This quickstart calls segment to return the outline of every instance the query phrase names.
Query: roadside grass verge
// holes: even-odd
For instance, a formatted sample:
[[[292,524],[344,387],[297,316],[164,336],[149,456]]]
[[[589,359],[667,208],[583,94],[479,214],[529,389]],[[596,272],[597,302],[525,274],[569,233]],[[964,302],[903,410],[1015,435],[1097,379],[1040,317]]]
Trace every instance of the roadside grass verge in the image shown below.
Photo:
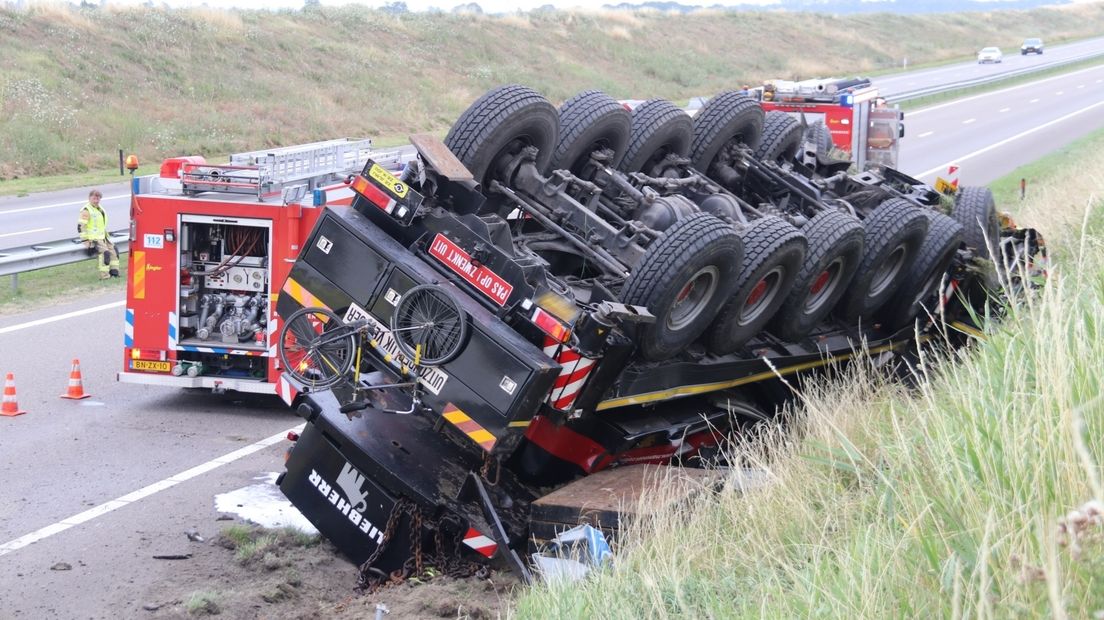
[[[1104,174],[1104,155],[1091,139],[1080,142],[1075,166],[1039,167],[1048,173],[1016,213],[1023,224],[1036,224],[1047,238],[1052,258],[1047,287],[1012,307],[984,341],[954,354],[925,351],[917,368],[918,386],[910,392],[866,364],[853,364],[836,380],[809,384],[790,426],[759,447],[748,447],[744,458],[769,470],[773,484],[744,495],[730,489],[679,511],[662,512],[629,528],[614,565],[580,583],[538,585],[519,599],[515,611],[520,617],[727,618],[1101,617],[1104,612],[1104,518],[1095,514],[1103,500],[1104,409],[1099,372],[1104,360],[1104,199],[1098,179]]]
[[[1025,75],[992,82],[974,87],[960,89],[902,102],[899,106],[904,110],[914,110],[961,98],[995,91],[1059,75],[1067,74],[1082,69],[1099,66],[1104,63],[1101,58],[1097,57],[1055,68],[1035,72]]]
[[[18,287],[13,291],[12,276],[0,277],[0,316],[21,313],[48,305],[63,303],[79,298],[106,292],[125,292],[128,275],[128,254],[120,254],[120,277],[100,281],[95,258],[87,260],[18,274]]]
[[[316,546],[322,540],[318,534],[306,534],[295,528],[289,527],[275,529],[241,524],[235,524],[222,530],[217,540],[218,544],[235,552],[235,560],[242,565],[258,563],[270,570],[284,567],[286,563],[282,558],[284,549]]]

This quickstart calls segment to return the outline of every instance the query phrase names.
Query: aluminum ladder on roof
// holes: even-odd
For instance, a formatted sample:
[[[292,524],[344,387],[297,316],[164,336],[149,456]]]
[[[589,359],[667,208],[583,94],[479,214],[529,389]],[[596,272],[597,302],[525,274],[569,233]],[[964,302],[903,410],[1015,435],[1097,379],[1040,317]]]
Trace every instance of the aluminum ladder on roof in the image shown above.
[[[342,138],[294,146],[254,151],[230,155],[230,165],[188,165],[182,175],[182,186],[186,193],[209,191],[256,195],[259,201],[281,195],[288,202],[288,190],[292,189],[298,195],[322,185],[338,182],[347,176],[361,170],[372,155],[371,139],[356,139]],[[393,157],[392,166],[402,165],[397,153]],[[376,160],[388,160],[388,156],[380,157],[377,153]]]

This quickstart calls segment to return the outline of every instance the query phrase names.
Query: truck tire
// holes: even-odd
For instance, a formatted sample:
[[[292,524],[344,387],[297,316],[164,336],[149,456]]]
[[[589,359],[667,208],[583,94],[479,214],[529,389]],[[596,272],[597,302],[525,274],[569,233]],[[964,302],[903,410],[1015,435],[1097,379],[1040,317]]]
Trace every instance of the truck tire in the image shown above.
[[[815,146],[817,155],[823,157],[829,156],[834,146],[830,131],[824,122],[819,121],[810,125],[806,129],[804,138],[806,142],[812,142]]]
[[[707,346],[712,353],[727,354],[738,350],[763,329],[787,297],[800,270],[808,245],[804,236],[793,226],[781,218],[768,216],[755,221],[743,234],[745,254],[735,291],[727,300],[709,330]]]
[[[325,308],[315,307],[305,307],[294,312],[284,320],[280,330],[277,351],[283,369],[297,381],[315,391],[333,386],[344,380],[352,366],[356,346],[354,330],[347,325],[333,312]]]
[[[656,316],[656,322],[640,327],[636,336],[640,353],[645,360],[656,361],[670,358],[685,349],[705,331],[735,286],[743,257],[743,244],[733,228],[710,214],[697,213],[677,222],[647,248],[646,252],[625,283],[620,296],[623,303],[644,306]]]
[[[612,149],[615,157],[607,164],[615,169],[626,153],[631,135],[632,114],[607,94],[597,90],[589,90],[580,93],[565,102],[559,110],[560,137],[548,170],[566,169],[578,175],[588,162],[591,153],[600,149]]]
[[[684,156],[688,153],[693,132],[693,122],[687,114],[669,101],[660,99],[648,100],[636,108],[632,113],[630,143],[618,169],[626,173],[641,172],[652,174],[654,166],[669,154]]]
[[[863,257],[864,241],[864,228],[860,221],[849,214],[838,211],[824,211],[813,217],[801,230],[808,242],[809,248],[791,291],[770,325],[770,331],[785,340],[794,341],[802,339],[822,320],[828,315],[845,292]]]
[[[468,169],[482,188],[487,189],[493,179],[508,183],[509,179],[497,179],[499,163],[513,156],[527,146],[535,146],[539,152],[536,163],[538,170],[545,170],[551,160],[558,137],[558,112],[543,96],[527,87],[519,85],[506,85],[490,90],[471,105],[458,119],[447,134],[444,143]]]
[[[962,243],[963,227],[954,219],[941,213],[930,211],[925,213],[929,221],[928,231],[917,256],[906,275],[902,287],[878,313],[884,328],[895,331],[911,324],[925,308],[934,309],[934,305],[928,305]]]
[[[764,113],[759,103],[747,95],[734,91],[727,91],[719,94],[709,100],[696,116],[694,120],[694,135],[690,150],[690,157],[695,168],[707,174],[714,163],[727,163],[717,161],[719,157],[724,157],[725,146],[742,143],[753,149],[759,145],[763,129]]]
[[[905,199],[892,198],[885,201],[870,213],[864,222],[864,256],[847,290],[836,309],[836,314],[846,322],[851,323],[871,318],[877,310],[886,304],[903,282],[927,232],[928,220],[923,211]]]
[[[951,216],[962,226],[964,243],[969,247],[975,249],[980,257],[994,259],[992,250],[998,247],[1000,230],[998,217],[992,192],[987,187],[965,186],[960,189],[955,198]]]
[[[793,160],[802,146],[804,138],[804,133],[800,122],[788,113],[780,111],[771,111],[765,114],[762,136],[759,146],[755,149],[754,156],[761,161],[769,161],[780,163]]]

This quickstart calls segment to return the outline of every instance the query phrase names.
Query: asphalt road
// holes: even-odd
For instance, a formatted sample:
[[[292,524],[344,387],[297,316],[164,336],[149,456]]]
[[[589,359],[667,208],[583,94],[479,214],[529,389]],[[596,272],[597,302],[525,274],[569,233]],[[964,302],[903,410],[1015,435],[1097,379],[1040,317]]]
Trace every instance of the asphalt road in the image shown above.
[[[114,383],[114,374],[122,362],[122,302],[116,297],[89,298],[27,314],[0,317],[0,373],[15,372],[20,405],[30,413],[0,422],[0,617],[128,617],[142,613],[139,593],[175,576],[173,563],[151,558],[154,554],[186,552],[189,543],[182,533],[194,527],[209,536],[219,530],[213,496],[250,484],[261,473],[280,470],[285,443],[278,438],[299,422],[275,397],[217,396],[208,393]],[[962,183],[984,184],[1104,123],[1100,110],[1104,67],[909,113],[902,168],[930,179],[944,162],[960,162]],[[12,232],[10,216],[25,215],[39,227],[48,226],[47,215],[61,218],[71,226],[85,190],[0,202],[0,232]],[[75,402],[57,398],[65,389],[72,358],[80,358],[88,400]],[[70,564],[71,570],[50,570],[59,562]],[[127,218],[112,211],[112,220],[122,224]],[[106,197],[124,192],[104,187]]]
[[[153,555],[188,553],[191,543],[183,533],[194,528],[209,539],[225,524],[216,520],[213,495],[255,484],[258,474],[282,470],[283,436],[300,421],[276,396],[225,395],[115,383],[114,376],[121,362],[123,307],[116,296],[85,299],[32,314],[0,317],[0,370],[15,373],[19,406],[29,413],[16,418],[0,418],[0,613],[0,618],[134,617],[149,600],[134,594],[174,579],[178,567]],[[84,389],[93,396],[81,402],[59,399],[67,386],[71,358],[80,358]],[[39,325],[26,325],[41,319],[100,308],[86,314]],[[234,453],[267,438],[271,444],[234,460]],[[71,565],[71,570],[52,570],[59,562]]]
[[[906,136],[902,142],[899,165],[902,171],[929,182],[953,163],[960,166],[960,184],[984,185],[1081,137],[1104,126],[1104,64],[1033,82],[909,112],[905,114]]]
[[[920,70],[882,76],[874,79],[884,97],[909,91],[1011,72],[1029,67],[1043,68],[1060,61],[1073,59],[1092,54],[1104,54],[1104,38],[1095,38],[1062,45],[1047,46],[1043,55],[1034,54],[1022,56],[1019,49],[1022,39],[1011,41],[979,41],[977,47],[998,46],[1003,50],[1004,60],[999,64],[979,64],[975,61],[970,61]]]

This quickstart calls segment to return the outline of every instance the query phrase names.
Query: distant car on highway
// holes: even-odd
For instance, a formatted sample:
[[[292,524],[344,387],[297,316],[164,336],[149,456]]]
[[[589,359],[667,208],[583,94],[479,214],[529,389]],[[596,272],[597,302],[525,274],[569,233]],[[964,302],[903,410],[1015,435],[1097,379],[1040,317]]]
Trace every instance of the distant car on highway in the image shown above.
[[[979,64],[988,63],[1001,63],[1004,58],[1000,49],[996,47],[985,47],[978,53],[977,60]]]
[[[1025,55],[1029,53],[1033,53],[1042,55],[1044,51],[1044,45],[1042,40],[1038,38],[1026,38],[1021,47],[1021,55]]]

